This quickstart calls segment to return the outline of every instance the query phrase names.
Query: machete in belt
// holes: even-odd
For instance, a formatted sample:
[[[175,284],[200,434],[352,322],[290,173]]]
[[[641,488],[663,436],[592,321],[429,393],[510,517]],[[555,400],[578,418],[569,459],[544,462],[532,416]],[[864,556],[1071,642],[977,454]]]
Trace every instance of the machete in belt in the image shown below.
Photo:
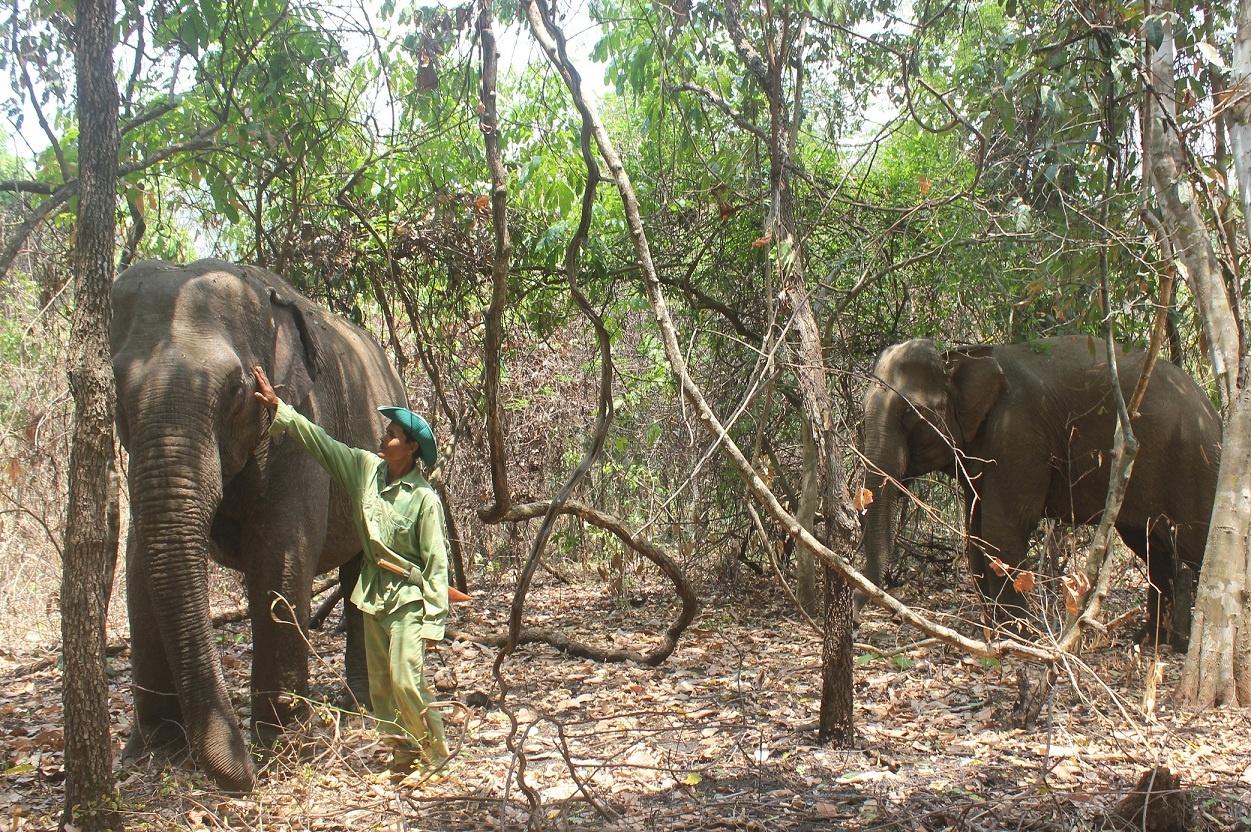
[[[375,564],[381,569],[403,578],[411,583],[419,585],[424,584],[424,577],[417,566],[406,560],[393,555],[386,550],[382,550]],[[451,603],[467,602],[471,600],[471,596],[448,584],[448,598]]]

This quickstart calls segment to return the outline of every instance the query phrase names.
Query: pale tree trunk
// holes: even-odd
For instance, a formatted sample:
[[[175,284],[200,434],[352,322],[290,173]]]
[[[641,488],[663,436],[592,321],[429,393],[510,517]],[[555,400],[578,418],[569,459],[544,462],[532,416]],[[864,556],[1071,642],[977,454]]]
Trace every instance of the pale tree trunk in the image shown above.
[[[1151,86],[1147,93],[1147,115],[1144,126],[1149,168],[1147,172],[1164,228],[1173,248],[1179,268],[1196,299],[1223,408],[1228,408],[1237,398],[1238,372],[1241,356],[1237,317],[1224,284],[1220,266],[1194,190],[1176,122],[1176,100],[1173,68],[1175,53],[1172,23],[1166,15],[1163,25],[1163,40],[1150,59],[1149,74]],[[1155,11],[1165,11],[1168,7],[1158,7]]]
[[[1224,410],[1223,447],[1214,506],[1192,624],[1190,646],[1177,696],[1185,703],[1199,707],[1218,705],[1251,705],[1251,595],[1248,591],[1248,577],[1251,573],[1251,496],[1245,488],[1251,476],[1251,391],[1241,386],[1244,356],[1240,347],[1239,319],[1223,283],[1215,252],[1195,201],[1180,199],[1189,178],[1173,118],[1173,37],[1171,25],[1165,22],[1163,43],[1151,61],[1151,76],[1156,95],[1147,119],[1148,149],[1152,157],[1151,176],[1166,231],[1186,279],[1197,299]],[[1232,95],[1241,98],[1231,111],[1231,127],[1237,172],[1246,210],[1251,179],[1248,161],[1247,77],[1251,62],[1251,0],[1240,0]]]
[[[1251,391],[1245,390],[1231,407],[1223,432],[1224,440],[1217,491],[1195,606],[1190,645],[1179,689],[1181,700],[1198,707],[1226,705],[1251,706],[1251,614],[1247,578],[1251,571],[1251,495],[1246,484],[1251,478]]]
[[[817,473],[818,461],[815,442],[810,429],[805,423],[802,427],[803,447],[803,467],[797,517],[804,528],[813,532],[818,492]],[[794,553],[796,568],[796,594],[801,608],[812,617],[818,609],[818,591],[815,558],[812,552],[800,546],[794,546]]]
[[[85,830],[120,828],[120,819],[110,808],[114,791],[105,658],[105,621],[112,584],[118,537],[118,482],[114,465],[113,423],[115,392],[109,357],[110,291],[114,270],[118,107],[113,65],[114,0],[81,0],[77,7],[76,32],[77,110],[79,129],[80,184],[75,253],[76,306],[71,334],[69,382],[75,405],[62,584],[63,687],[66,783],[63,822]]]
[[[1238,7],[1233,55],[1233,69],[1229,95],[1230,108],[1227,115],[1234,166],[1240,186],[1244,220],[1251,234],[1251,2],[1240,0]]]

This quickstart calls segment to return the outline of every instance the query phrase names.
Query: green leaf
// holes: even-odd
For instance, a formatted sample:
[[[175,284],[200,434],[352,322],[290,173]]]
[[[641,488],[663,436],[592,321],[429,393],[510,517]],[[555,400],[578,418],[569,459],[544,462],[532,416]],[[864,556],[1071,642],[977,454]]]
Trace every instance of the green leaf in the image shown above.
[[[1164,33],[1162,20],[1159,15],[1153,15],[1144,20],[1144,35],[1149,45],[1154,49],[1159,49],[1162,43]]]
[[[906,670],[911,668],[914,664],[913,660],[905,654],[900,654],[893,657],[893,662],[899,669]]]
[[[686,786],[698,786],[702,781],[702,776],[697,772],[688,772],[685,776],[682,781]]]

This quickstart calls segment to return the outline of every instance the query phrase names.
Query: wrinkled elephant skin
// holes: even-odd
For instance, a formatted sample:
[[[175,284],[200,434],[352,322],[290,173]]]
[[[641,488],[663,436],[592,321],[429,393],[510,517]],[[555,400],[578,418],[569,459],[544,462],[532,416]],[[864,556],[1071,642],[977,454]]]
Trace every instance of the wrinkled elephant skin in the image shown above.
[[[891,554],[896,486],[928,473],[941,472],[957,478],[963,492],[969,531],[967,550],[970,567],[997,620],[1029,619],[1024,599],[1009,577],[996,574],[987,561],[991,554],[1013,567],[1025,558],[1029,537],[1044,516],[1070,524],[1098,522],[1105,504],[1116,417],[1106,351],[1102,339],[1074,336],[1045,339],[1024,344],[938,350],[932,341],[919,339],[888,347],[879,358],[864,398],[866,485],[875,496],[864,517],[866,575],[878,585]],[[1132,425],[1140,446],[1116,527],[1125,543],[1146,561],[1151,582],[1148,626],[1182,650],[1189,635],[1189,589],[1202,561],[1219,465],[1221,422],[1207,397],[1187,374],[1162,360],[1153,369],[1145,399]],[[1145,353],[1117,348],[1117,365],[1125,399],[1129,399],[1143,370]]]
[[[349,561],[359,550],[346,496],[308,454],[289,439],[268,437],[269,412],[253,396],[252,365],[265,366],[280,396],[342,441],[371,448],[384,425],[374,406],[406,401],[402,385],[377,344],[366,333],[303,298],[284,280],[266,270],[203,259],[185,266],[142,261],[123,272],[113,286],[112,356],[118,390],[118,431],[128,452],[131,519],[126,558],[135,709],[134,728],[124,755],[132,757],[171,746],[185,746],[221,788],[245,792],[254,786],[255,769],[228,691],[211,629],[206,562],[210,559],[243,573],[252,624],[251,725],[258,739],[271,739],[296,713],[308,682],[306,632],[313,576]]]

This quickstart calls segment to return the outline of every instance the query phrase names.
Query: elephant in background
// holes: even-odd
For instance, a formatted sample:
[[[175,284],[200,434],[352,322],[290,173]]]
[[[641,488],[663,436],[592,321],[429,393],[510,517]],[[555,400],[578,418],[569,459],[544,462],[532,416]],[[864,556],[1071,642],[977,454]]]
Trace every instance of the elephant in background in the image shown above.
[[[1009,577],[998,576],[988,565],[989,554],[1014,567],[1025,558],[1029,537],[1044,516],[1071,524],[1097,523],[1105,503],[1116,417],[1104,341],[1082,336],[1048,338],[1023,344],[959,348],[940,352],[931,340],[917,339],[888,347],[879,358],[863,402],[867,485],[874,497],[864,516],[865,575],[878,585],[893,549],[896,485],[936,471],[958,478],[968,520],[967,554],[971,571],[999,621],[1028,617],[1024,600]],[[1124,543],[1146,561],[1152,587],[1148,592],[1148,627],[1184,651],[1189,636],[1189,598],[1204,553],[1220,458],[1221,422],[1207,396],[1183,370],[1162,360],[1155,365],[1134,429],[1140,445],[1116,527]],[[1118,373],[1127,401],[1141,376],[1146,354],[1117,347]],[[1187,581],[1178,559],[1193,568]]]
[[[361,550],[346,496],[315,461],[289,438],[268,436],[269,411],[253,398],[252,366],[265,366],[281,397],[342,441],[372,448],[383,426],[375,406],[407,403],[403,387],[381,348],[367,333],[314,305],[273,272],[216,260],[202,260],[182,266],[148,260],[129,267],[113,284],[112,358],[118,393],[117,423],[122,444],[128,449],[131,520],[126,559],[135,713],[134,727],[123,757],[183,743],[221,788],[245,792],[255,785],[255,769],[230,698],[211,628],[206,566],[208,558],[243,573],[252,625],[251,726],[258,740],[271,739],[298,711],[309,682],[306,636],[313,576],[350,561]],[[348,676],[365,680],[360,614],[357,610],[349,634]]]

